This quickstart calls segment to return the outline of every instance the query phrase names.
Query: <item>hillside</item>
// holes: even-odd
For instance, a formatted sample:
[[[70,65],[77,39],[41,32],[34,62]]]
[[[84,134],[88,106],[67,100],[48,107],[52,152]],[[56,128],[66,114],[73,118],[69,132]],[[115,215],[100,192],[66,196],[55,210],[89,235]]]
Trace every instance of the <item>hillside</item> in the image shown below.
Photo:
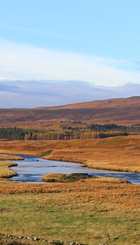
[[[97,123],[114,123],[120,125],[140,125],[140,96],[136,96],[138,97],[134,97],[117,99],[101,100],[82,103],[73,104],[61,106],[51,107],[41,107],[30,109],[0,109],[0,126],[20,126],[24,125],[31,126],[46,126],[61,123],[61,124],[74,123],[84,123],[88,124]]]

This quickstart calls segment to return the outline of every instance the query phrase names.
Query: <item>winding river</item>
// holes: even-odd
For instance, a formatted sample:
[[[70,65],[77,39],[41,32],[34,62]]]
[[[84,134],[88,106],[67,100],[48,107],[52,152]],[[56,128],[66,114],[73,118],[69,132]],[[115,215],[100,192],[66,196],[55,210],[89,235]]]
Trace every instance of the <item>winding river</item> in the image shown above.
[[[27,155],[17,155],[24,158],[24,160],[13,160],[19,165],[17,166],[11,167],[18,175],[11,178],[11,180],[15,181],[24,182],[32,182],[30,183],[37,182],[43,182],[42,180],[42,176],[46,174],[53,173],[60,173],[64,174],[77,173],[87,173],[91,175],[96,175],[100,176],[113,177],[126,179],[130,182],[134,184],[140,184],[140,173],[120,172],[107,171],[88,168],[83,165],[79,163],[66,162],[56,161],[45,160],[35,156]]]

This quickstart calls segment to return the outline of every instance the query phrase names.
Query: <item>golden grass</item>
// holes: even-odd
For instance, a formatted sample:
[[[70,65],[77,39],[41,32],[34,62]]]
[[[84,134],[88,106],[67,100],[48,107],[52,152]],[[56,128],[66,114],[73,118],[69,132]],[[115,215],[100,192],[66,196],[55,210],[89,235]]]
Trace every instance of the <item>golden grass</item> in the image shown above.
[[[5,155],[1,154],[0,155],[0,160],[23,160],[23,157],[17,156],[8,155],[4,154]]]
[[[140,136],[129,136],[127,137],[117,137],[104,139],[90,140],[82,140],[84,141],[79,140],[75,141],[66,148],[54,149],[52,153],[46,157],[47,159],[58,160],[77,162],[83,163],[89,167],[92,168],[111,170],[128,172],[128,171],[132,172],[136,172],[140,173]]]
[[[14,142],[8,141],[0,141],[0,153],[28,154],[36,155],[40,155],[44,154],[44,158],[54,160],[70,161],[75,162],[80,162],[84,164],[89,165],[92,167],[100,169],[100,168],[116,170],[123,171],[140,172],[140,135],[133,135],[129,136],[114,137],[103,139],[94,139],[88,140],[90,139],[80,140],[69,140],[57,141],[53,140],[45,141],[12,141]],[[45,156],[44,152],[47,152],[51,150],[51,154]]]
[[[47,174],[43,176],[42,175],[42,180],[46,182],[58,182],[62,183],[67,182],[69,183],[75,181],[83,182],[87,179],[92,182],[92,181],[96,179],[99,182],[103,182],[110,183],[108,182],[117,183],[130,183],[130,182],[124,179],[118,178],[109,177],[95,176],[90,176],[87,174],[88,175],[82,174],[76,174],[78,173],[71,174],[67,174],[53,173],[49,173],[51,174]]]
[[[43,176],[42,175],[42,180],[46,182],[63,182],[65,181],[61,179],[62,174],[58,173],[49,173],[51,174],[47,174]]]
[[[0,161],[0,178],[9,178],[13,176],[17,175],[15,171],[11,170],[9,167],[13,166],[17,166],[17,164],[12,162],[6,161]]]
[[[1,218],[2,222],[1,232],[11,234],[11,235],[34,236],[41,238],[75,242],[77,241],[83,244],[94,245],[104,244],[121,245],[129,245],[135,243],[137,244],[140,240],[139,227],[140,229],[139,218],[140,218],[138,205],[130,205],[130,201],[126,207],[126,202],[129,200],[128,197],[130,190],[125,189],[125,193],[120,189],[124,189],[124,184],[119,186],[115,185],[112,189],[112,184],[105,185],[104,183],[95,185],[89,184],[92,185],[92,190],[89,191],[77,189],[77,185],[75,190],[70,191],[72,186],[68,184],[69,188],[68,192],[61,191],[63,192],[35,193],[12,194],[14,195],[1,194],[0,197]],[[135,197],[135,202],[138,197],[136,192]],[[43,244],[45,243],[39,242],[33,244]],[[86,188],[86,180],[85,185],[85,190]]]
[[[139,244],[140,238],[139,234],[140,204],[140,185],[136,184],[131,184],[124,180],[115,178],[100,177],[92,179],[84,179],[74,182],[35,183],[37,184],[15,182],[0,178],[0,193],[1,215],[3,224],[1,232],[16,235],[35,236],[57,240],[79,241],[84,244],[93,245],[105,244],[120,245]],[[87,140],[57,141],[6,141],[0,142],[0,153],[28,154],[39,155],[52,150],[50,154],[43,157],[50,159],[78,162],[89,165],[91,167],[108,169],[113,169],[125,171],[130,170],[139,172],[140,162],[140,136],[130,136],[126,137],[118,137],[105,139]],[[9,167],[13,163],[5,161],[0,161],[0,174],[4,173],[1,177],[11,176],[12,173]],[[53,178],[59,179],[60,176],[54,174]],[[42,242],[38,243],[34,242],[33,244],[45,244]]]
[[[52,160],[56,160],[76,162],[82,163],[92,168],[112,170],[119,171],[125,171],[136,172],[140,173],[140,135],[133,135],[129,136],[112,137],[104,139],[95,139],[73,140],[61,140],[55,141],[57,140],[39,141],[0,141],[0,153],[28,154],[37,155],[43,155],[43,158]]]
[[[4,180],[0,182],[0,193],[7,194],[33,193],[69,193],[69,192],[77,194],[80,196],[84,196],[86,195],[95,200],[99,201],[115,203],[123,205],[127,207],[130,206],[134,208],[135,207],[140,208],[140,202],[139,197],[140,189],[140,185],[126,183],[128,182],[120,179],[106,178],[101,177],[103,178],[87,179],[83,180],[74,182],[66,183],[67,182],[61,183],[38,183],[34,184],[30,183],[24,183],[8,181]]]
[[[16,176],[17,175],[16,172],[11,169],[10,168],[10,167],[15,166],[17,166],[17,163],[12,162],[8,161],[3,161],[6,160],[23,160],[23,158],[19,156],[2,155],[1,155],[0,156],[0,178],[9,178],[13,176]]]
[[[86,166],[89,168],[99,169],[113,171],[129,172],[133,172],[140,173],[140,167],[136,166],[120,166],[116,165],[114,166],[112,163],[111,161],[111,163],[107,162],[96,162],[88,161],[87,163],[86,161]],[[124,164],[124,165],[126,164],[127,165],[125,161]]]

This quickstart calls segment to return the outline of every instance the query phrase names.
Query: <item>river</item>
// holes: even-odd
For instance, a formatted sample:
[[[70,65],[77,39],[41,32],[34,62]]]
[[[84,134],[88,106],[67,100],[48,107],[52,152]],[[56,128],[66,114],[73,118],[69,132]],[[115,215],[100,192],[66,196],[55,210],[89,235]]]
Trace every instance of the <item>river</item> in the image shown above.
[[[17,155],[24,158],[24,160],[13,160],[19,165],[17,166],[11,167],[18,175],[11,178],[11,180],[15,181],[24,182],[33,182],[31,183],[38,182],[43,182],[42,180],[42,176],[46,174],[53,173],[60,173],[64,174],[77,173],[87,173],[91,175],[95,175],[102,176],[120,178],[126,179],[130,182],[134,184],[140,184],[140,173],[120,172],[107,171],[103,170],[99,170],[88,168],[83,165],[79,163],[66,162],[56,161],[45,160],[41,158],[35,156],[27,155]]]
[[[77,173],[87,173],[91,175],[96,175],[100,176],[113,177],[126,179],[130,182],[134,184],[140,184],[140,173],[122,172],[115,172],[111,171],[99,170],[88,168],[83,165],[79,163],[57,161],[54,161],[46,160],[35,156],[27,155],[17,155],[24,158],[24,160],[13,160],[19,165],[17,166],[11,167],[18,175],[11,178],[11,180],[21,182],[29,182],[33,183],[42,182],[42,176],[46,174],[53,173],[60,173],[64,174]],[[11,155],[13,154],[8,154]]]

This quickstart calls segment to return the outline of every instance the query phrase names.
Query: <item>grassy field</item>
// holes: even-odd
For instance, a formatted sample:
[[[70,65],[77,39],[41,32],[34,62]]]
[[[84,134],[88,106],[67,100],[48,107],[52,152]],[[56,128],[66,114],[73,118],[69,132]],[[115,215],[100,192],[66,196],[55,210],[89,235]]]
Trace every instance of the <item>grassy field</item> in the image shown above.
[[[124,183],[117,178],[115,182],[113,178],[97,178],[93,179],[86,179],[68,183],[42,183],[38,184],[24,183],[19,183],[3,180],[0,186],[0,211],[1,233],[14,235],[17,236],[27,236],[64,241],[75,242],[77,241],[83,244],[94,245],[105,244],[120,245],[139,244],[140,240],[140,185],[135,185],[127,183]],[[27,244],[44,244],[44,242],[29,242]]]
[[[129,135],[131,136],[126,136],[112,137],[104,139],[98,139],[76,140],[49,140],[45,141],[41,140],[31,141],[30,140],[26,141],[0,141],[0,153],[25,154],[29,154],[41,156],[46,159],[55,160],[65,161],[78,162],[82,163],[92,168],[104,169],[120,171],[140,172],[140,135]]]
[[[77,181],[67,182],[68,181],[58,182],[35,183],[37,184],[14,182],[7,179],[0,177],[0,233],[9,234],[16,236],[29,236],[62,241],[77,242],[89,245],[98,245],[102,244],[121,245],[140,244],[140,185],[131,184],[124,180],[104,177],[87,179],[81,179]],[[43,157],[59,160],[63,160],[81,162],[94,168],[95,160],[98,168],[116,168],[116,170],[128,171],[128,168],[139,173],[140,167],[140,136],[129,136],[127,137],[119,137],[104,139],[89,140],[57,141],[19,141],[12,141],[6,141],[0,142],[0,153],[28,154],[39,155],[43,154]],[[5,171],[12,162],[2,161],[2,155],[0,155],[0,173]],[[47,242],[39,241],[29,241],[14,239],[17,242],[24,244],[47,244]],[[11,240],[7,238],[0,238],[0,244],[10,244]]]
[[[104,244],[112,244],[117,245],[126,244],[124,245],[133,244],[139,244],[140,240],[140,232],[139,234],[140,226],[138,212],[137,208],[125,207],[116,203],[106,202],[102,200],[98,201],[88,192],[80,193],[76,192],[70,193],[63,193],[50,193],[34,194],[28,193],[9,195],[1,194],[0,210],[1,212],[1,233],[16,235],[20,235],[36,237],[55,240],[76,242],[77,241],[83,244],[95,245]],[[43,242],[39,242],[36,244],[44,244]]]

